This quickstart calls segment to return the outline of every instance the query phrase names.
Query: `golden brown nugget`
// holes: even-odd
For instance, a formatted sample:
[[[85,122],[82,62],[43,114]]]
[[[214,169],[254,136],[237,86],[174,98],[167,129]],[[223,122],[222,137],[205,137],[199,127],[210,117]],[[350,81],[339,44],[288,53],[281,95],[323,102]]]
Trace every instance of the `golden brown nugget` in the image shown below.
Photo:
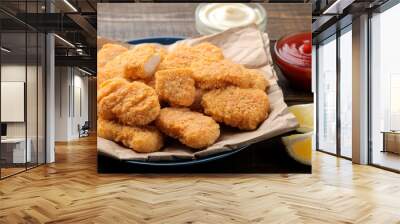
[[[103,73],[104,79],[108,79],[116,77],[121,77],[125,78],[129,80],[146,79],[150,79],[154,74],[161,60],[160,52],[155,46],[151,45],[139,45],[119,55],[110,61],[104,66]]]
[[[109,43],[104,45],[103,45],[101,49],[98,51],[97,56],[97,65],[98,69],[102,69],[108,62],[117,56],[129,50],[125,47],[118,44],[113,44]]]
[[[211,89],[222,88],[233,85],[243,88],[254,88],[258,89],[265,90],[268,85],[268,82],[263,75],[258,70],[254,69],[248,69],[241,65],[225,59],[226,60],[214,61],[200,60],[192,63],[193,76],[195,79],[197,87],[204,89]]]
[[[162,46],[157,44],[153,44],[149,43],[150,44],[142,44],[139,46],[147,46],[154,47],[154,48],[157,54],[158,53],[160,55],[161,59],[161,61],[165,58],[167,54],[167,49],[166,51],[165,47]]]
[[[208,42],[204,42],[193,46],[193,49],[200,57],[205,58],[209,60],[215,61],[224,59],[224,56],[222,50],[218,47]]]
[[[97,101],[98,107],[98,116],[103,119],[116,120],[123,124],[137,126],[147,125],[149,123],[155,120],[160,111],[160,106],[157,94],[154,89],[141,82],[135,81],[131,83],[122,78],[113,78],[103,83],[98,91]]]
[[[195,98],[193,103],[192,104],[189,108],[194,111],[201,112],[203,111],[203,109],[201,105],[201,101],[203,96],[206,91],[198,88],[196,88],[195,94]]]
[[[109,79],[100,84],[100,85],[97,92],[98,116],[104,119],[106,119],[110,120],[115,118],[115,115],[112,110],[114,106],[114,104],[108,103],[106,105],[102,99],[118,91],[130,83],[128,81],[122,78],[112,78],[114,79]],[[100,106],[100,102],[102,102],[101,104]]]
[[[163,144],[163,138],[162,134],[156,128],[151,126],[143,127],[128,126],[124,125],[111,121],[100,119],[98,119],[98,128],[97,132],[98,136],[106,139],[114,141],[120,143],[129,148],[137,152],[142,153],[148,153],[158,151],[162,148]]]
[[[97,69],[98,73],[97,80],[98,84],[100,84],[104,81],[108,79],[110,77],[107,77],[108,74],[104,72],[104,67],[106,64],[117,56],[127,51],[128,51],[128,49],[120,45],[116,44],[106,44],[98,51],[97,56]]]
[[[190,106],[194,102],[195,98],[195,82],[192,76],[192,70],[188,69],[169,69],[167,70],[163,70],[156,72],[155,76],[156,78],[155,88],[160,100],[167,101],[170,105],[179,106]]]
[[[204,148],[211,145],[219,138],[220,132],[219,125],[210,117],[204,115],[200,113],[191,111],[186,108],[162,108],[160,114],[155,123],[157,127],[161,131],[170,137],[178,139],[182,143],[192,148],[199,149]]]
[[[231,86],[223,89],[212,90],[203,95],[202,101],[202,105],[204,109],[204,113],[211,116],[215,120],[226,124],[233,127],[237,127],[243,130],[253,130],[257,128],[259,124],[267,118],[269,109],[269,102],[267,94],[263,91],[258,89],[243,89]]]
[[[245,69],[244,72],[248,73],[249,78],[251,83],[250,85],[250,89],[251,88],[259,89],[264,91],[269,87],[269,83],[265,76],[257,70],[255,69]]]
[[[144,83],[151,87],[151,88],[155,89],[155,85],[156,81],[155,77],[150,78],[152,79],[144,80]]]
[[[224,57],[221,49],[216,46],[210,43],[206,42],[205,43],[201,43],[192,47],[185,44],[181,44],[177,45],[173,51],[166,55],[165,59],[161,63],[158,69],[161,70],[167,69],[184,68],[190,67],[192,62],[198,60],[206,60],[215,61],[222,60]]]
[[[238,86],[244,88],[251,88],[252,84],[249,73],[245,72],[245,69],[242,65],[234,63],[229,60],[212,61],[202,60],[198,60],[200,61],[193,62],[191,67],[193,71],[193,76],[196,82],[197,87],[204,89],[210,89],[221,88],[232,85]]]

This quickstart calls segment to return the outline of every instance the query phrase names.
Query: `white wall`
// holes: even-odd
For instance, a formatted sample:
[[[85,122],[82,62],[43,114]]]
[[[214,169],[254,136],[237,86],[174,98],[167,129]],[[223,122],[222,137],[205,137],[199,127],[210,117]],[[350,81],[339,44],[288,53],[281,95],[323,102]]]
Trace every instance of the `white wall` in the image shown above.
[[[24,65],[12,64],[6,64],[1,66],[1,81],[18,81],[25,82],[25,77],[26,73],[25,68],[25,63]],[[25,122],[7,122],[7,137],[25,137]],[[28,70],[32,69],[33,68],[28,66]],[[5,110],[8,108],[1,108],[1,110]]]
[[[26,107],[24,106],[21,112],[26,114],[26,120],[22,122],[6,122],[7,126],[7,137],[12,138],[25,138],[26,135],[29,140],[30,146],[32,153],[32,161],[35,162],[37,157],[40,163],[44,163],[44,152],[45,148],[44,135],[45,134],[44,127],[45,122],[44,119],[44,94],[43,85],[44,87],[43,79],[44,75],[41,71],[41,67],[29,65],[25,68],[25,64],[15,64],[3,64],[1,67],[1,81],[13,81],[24,82],[26,85]],[[12,110],[9,108],[1,108],[1,110]],[[38,152],[40,156],[36,156]]]
[[[68,122],[69,120],[69,95],[68,97],[70,80],[69,73],[69,68],[65,67],[56,67],[55,70],[55,114],[54,112],[55,118],[55,141],[68,141],[69,126]]]
[[[55,136],[55,141],[68,141],[79,138],[78,125],[83,125],[88,119],[88,78],[84,76],[79,70],[69,67],[56,67],[56,80],[55,87],[56,85],[55,98],[55,127],[56,131]],[[79,106],[81,106],[81,112],[80,114]]]

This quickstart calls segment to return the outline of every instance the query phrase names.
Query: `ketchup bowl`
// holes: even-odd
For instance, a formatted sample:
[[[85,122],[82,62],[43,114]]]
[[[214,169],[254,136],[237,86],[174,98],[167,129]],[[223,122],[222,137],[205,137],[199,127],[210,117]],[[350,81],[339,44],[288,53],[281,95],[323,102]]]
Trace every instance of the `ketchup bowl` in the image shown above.
[[[305,33],[298,33],[291,35],[285,36],[277,41],[274,47],[274,54],[276,63],[282,71],[284,75],[289,81],[291,85],[295,88],[300,89],[306,91],[311,91],[311,71],[312,49],[312,35],[309,31]]]

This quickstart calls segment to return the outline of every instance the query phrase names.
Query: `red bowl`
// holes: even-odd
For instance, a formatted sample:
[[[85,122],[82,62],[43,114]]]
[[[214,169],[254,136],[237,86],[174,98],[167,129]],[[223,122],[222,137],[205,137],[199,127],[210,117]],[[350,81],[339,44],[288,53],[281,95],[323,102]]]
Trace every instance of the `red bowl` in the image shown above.
[[[309,32],[305,33],[299,33],[283,37],[277,41],[274,47],[274,54],[276,63],[282,71],[284,75],[289,81],[293,87],[299,89],[307,91],[311,91],[311,71],[312,49],[312,34]]]

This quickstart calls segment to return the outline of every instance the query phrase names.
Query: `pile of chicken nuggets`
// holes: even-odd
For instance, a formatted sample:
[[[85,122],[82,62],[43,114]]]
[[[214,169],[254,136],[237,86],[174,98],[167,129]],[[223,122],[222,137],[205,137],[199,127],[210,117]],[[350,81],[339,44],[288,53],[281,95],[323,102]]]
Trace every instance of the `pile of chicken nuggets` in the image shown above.
[[[163,148],[165,136],[179,140],[183,144],[194,149],[203,149],[215,143],[220,135],[220,124],[225,125],[247,131],[256,129],[268,116],[270,105],[266,90],[269,84],[264,75],[258,70],[246,68],[225,58],[221,49],[211,43],[205,42],[192,46],[178,44],[172,49],[168,50],[159,45],[145,44],[135,46],[130,49],[117,44],[106,44],[98,51],[98,94],[97,98],[98,112],[98,136],[117,142],[139,153],[146,153],[158,151]]]

